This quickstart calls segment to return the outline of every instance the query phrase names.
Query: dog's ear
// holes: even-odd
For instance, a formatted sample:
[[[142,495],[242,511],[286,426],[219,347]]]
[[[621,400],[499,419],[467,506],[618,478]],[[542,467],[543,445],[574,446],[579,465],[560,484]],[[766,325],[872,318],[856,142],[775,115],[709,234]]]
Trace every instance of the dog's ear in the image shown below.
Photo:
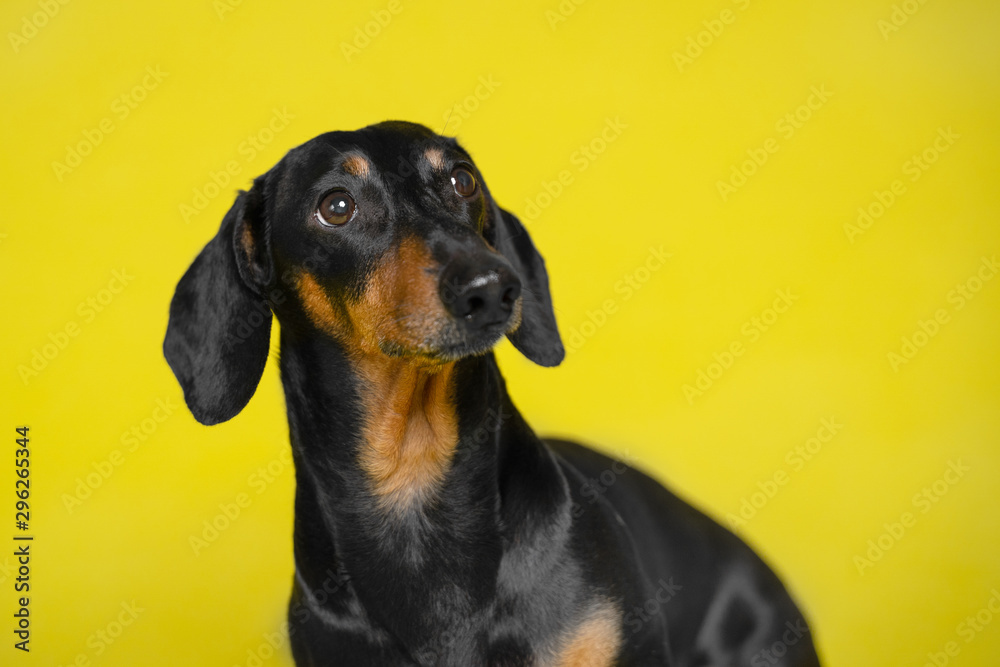
[[[210,425],[229,420],[242,410],[255,392],[268,357],[272,314],[263,294],[272,274],[267,226],[263,218],[263,177],[257,180],[250,192],[241,192],[223,220],[217,235],[205,246],[179,282],[170,306],[169,320],[163,347],[165,357],[183,389],[185,400],[194,417],[203,424]]]
[[[542,366],[550,367],[559,365],[566,354],[558,330],[552,303],[547,272],[542,258],[536,249],[525,228],[514,215],[497,206],[495,218],[495,247],[512,265],[522,281],[522,321],[518,328],[507,336],[513,345],[530,360]]]

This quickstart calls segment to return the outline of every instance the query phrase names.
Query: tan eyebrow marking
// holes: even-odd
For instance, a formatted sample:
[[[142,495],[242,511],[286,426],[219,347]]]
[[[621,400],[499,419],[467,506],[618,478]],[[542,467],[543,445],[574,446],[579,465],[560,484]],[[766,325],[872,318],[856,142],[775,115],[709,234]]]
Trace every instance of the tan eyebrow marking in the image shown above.
[[[350,154],[345,160],[343,164],[343,169],[346,173],[363,178],[368,178],[371,169],[370,164],[363,156],[355,154]]]
[[[444,155],[442,150],[438,148],[429,148],[424,152],[425,157],[435,170],[442,170],[444,167]]]

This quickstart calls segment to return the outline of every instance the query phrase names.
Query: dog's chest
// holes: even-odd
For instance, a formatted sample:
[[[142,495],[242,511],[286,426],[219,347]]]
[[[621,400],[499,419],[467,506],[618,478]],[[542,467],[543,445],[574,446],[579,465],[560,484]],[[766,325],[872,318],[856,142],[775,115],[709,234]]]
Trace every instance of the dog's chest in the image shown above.
[[[613,667],[620,654],[622,645],[621,615],[615,604],[605,600],[597,600],[548,637],[536,628],[522,627],[516,632],[496,632],[497,625],[490,632],[492,636],[484,650],[481,642],[482,632],[463,632],[461,628],[441,634],[414,655],[421,665],[440,667],[445,665],[495,667]]]

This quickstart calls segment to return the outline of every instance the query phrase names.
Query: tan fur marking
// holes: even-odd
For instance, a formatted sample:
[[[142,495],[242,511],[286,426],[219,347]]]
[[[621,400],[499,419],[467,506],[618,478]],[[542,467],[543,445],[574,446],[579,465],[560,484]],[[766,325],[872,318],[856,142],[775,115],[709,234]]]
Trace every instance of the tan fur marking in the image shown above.
[[[373,491],[385,509],[403,510],[430,498],[447,473],[457,441],[457,425],[452,392],[452,372],[455,362],[441,363],[420,354],[428,351],[430,343],[448,317],[437,293],[436,267],[424,243],[408,238],[374,270],[360,299],[345,304],[342,315],[313,276],[303,272],[298,279],[298,293],[308,317],[318,328],[342,341],[365,386],[361,394],[364,410],[363,443],[358,462],[371,481]],[[402,356],[385,355],[384,346],[406,353]]]
[[[371,480],[373,490],[384,508],[402,510],[418,502],[427,500],[443,480],[451,461],[457,441],[457,419],[454,408],[452,380],[454,363],[433,367],[422,366],[410,360],[385,358],[381,363],[365,364],[362,371],[369,386],[363,398],[365,409],[364,445],[360,455],[360,464]]]
[[[614,667],[622,642],[621,617],[616,605],[608,601],[600,601],[586,616],[581,624],[564,638],[556,660],[552,663],[552,667]]]
[[[336,337],[353,353],[376,355],[383,353],[383,344],[416,354],[429,352],[431,340],[447,321],[448,316],[438,295],[435,265],[424,245],[415,239],[406,239],[399,244],[394,254],[383,261],[368,280],[368,285],[359,300],[344,304],[342,314],[332,303],[329,296],[311,273],[300,272],[297,278],[297,292],[310,319],[318,328]]]
[[[438,148],[428,148],[425,152],[425,157],[435,170],[442,170],[444,167],[444,155],[442,150]]]
[[[359,360],[359,368],[370,385],[364,397],[366,408],[365,444],[360,461],[384,507],[403,509],[428,498],[442,481],[457,443],[457,424],[451,386],[453,363],[439,364],[412,357],[387,357],[381,354],[369,354]],[[378,341],[367,336],[361,347],[369,349],[385,341],[411,351],[423,351],[447,317],[438,295],[435,265],[423,243],[411,238],[399,243],[396,253],[376,270],[360,303],[348,309],[358,330],[377,333]]]
[[[365,158],[360,155],[354,154],[350,154],[345,160],[343,164],[343,169],[346,173],[363,178],[368,178],[371,168],[369,162]]]
[[[303,306],[311,321],[320,329],[337,338],[343,338],[350,327],[337,313],[325,291],[311,274],[302,272],[297,278],[296,288]]]
[[[252,262],[254,246],[254,241],[252,233],[248,224],[241,222],[240,237],[240,246],[248,262]]]
[[[406,239],[399,243],[394,254],[382,262],[369,279],[367,288],[360,301],[346,305],[351,319],[359,335],[361,347],[372,353],[382,349],[381,344],[386,343],[414,352],[428,352],[432,340],[449,319],[439,296],[435,265],[423,243],[414,239]]]

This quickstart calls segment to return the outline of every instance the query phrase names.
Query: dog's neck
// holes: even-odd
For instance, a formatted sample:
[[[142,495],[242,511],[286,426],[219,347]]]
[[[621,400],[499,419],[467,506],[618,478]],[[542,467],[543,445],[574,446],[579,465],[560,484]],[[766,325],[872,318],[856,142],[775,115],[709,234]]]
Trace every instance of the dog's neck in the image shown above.
[[[512,539],[522,540],[549,525],[547,520],[569,510],[566,483],[549,450],[534,435],[510,401],[492,353],[436,367],[426,367],[402,360],[359,360],[329,339],[296,336],[282,332],[281,363],[297,477],[295,543],[297,575],[303,594],[327,588],[333,578],[340,594],[310,601],[335,617],[363,614],[410,645],[418,645],[429,629],[485,614],[496,593],[505,549]]]

